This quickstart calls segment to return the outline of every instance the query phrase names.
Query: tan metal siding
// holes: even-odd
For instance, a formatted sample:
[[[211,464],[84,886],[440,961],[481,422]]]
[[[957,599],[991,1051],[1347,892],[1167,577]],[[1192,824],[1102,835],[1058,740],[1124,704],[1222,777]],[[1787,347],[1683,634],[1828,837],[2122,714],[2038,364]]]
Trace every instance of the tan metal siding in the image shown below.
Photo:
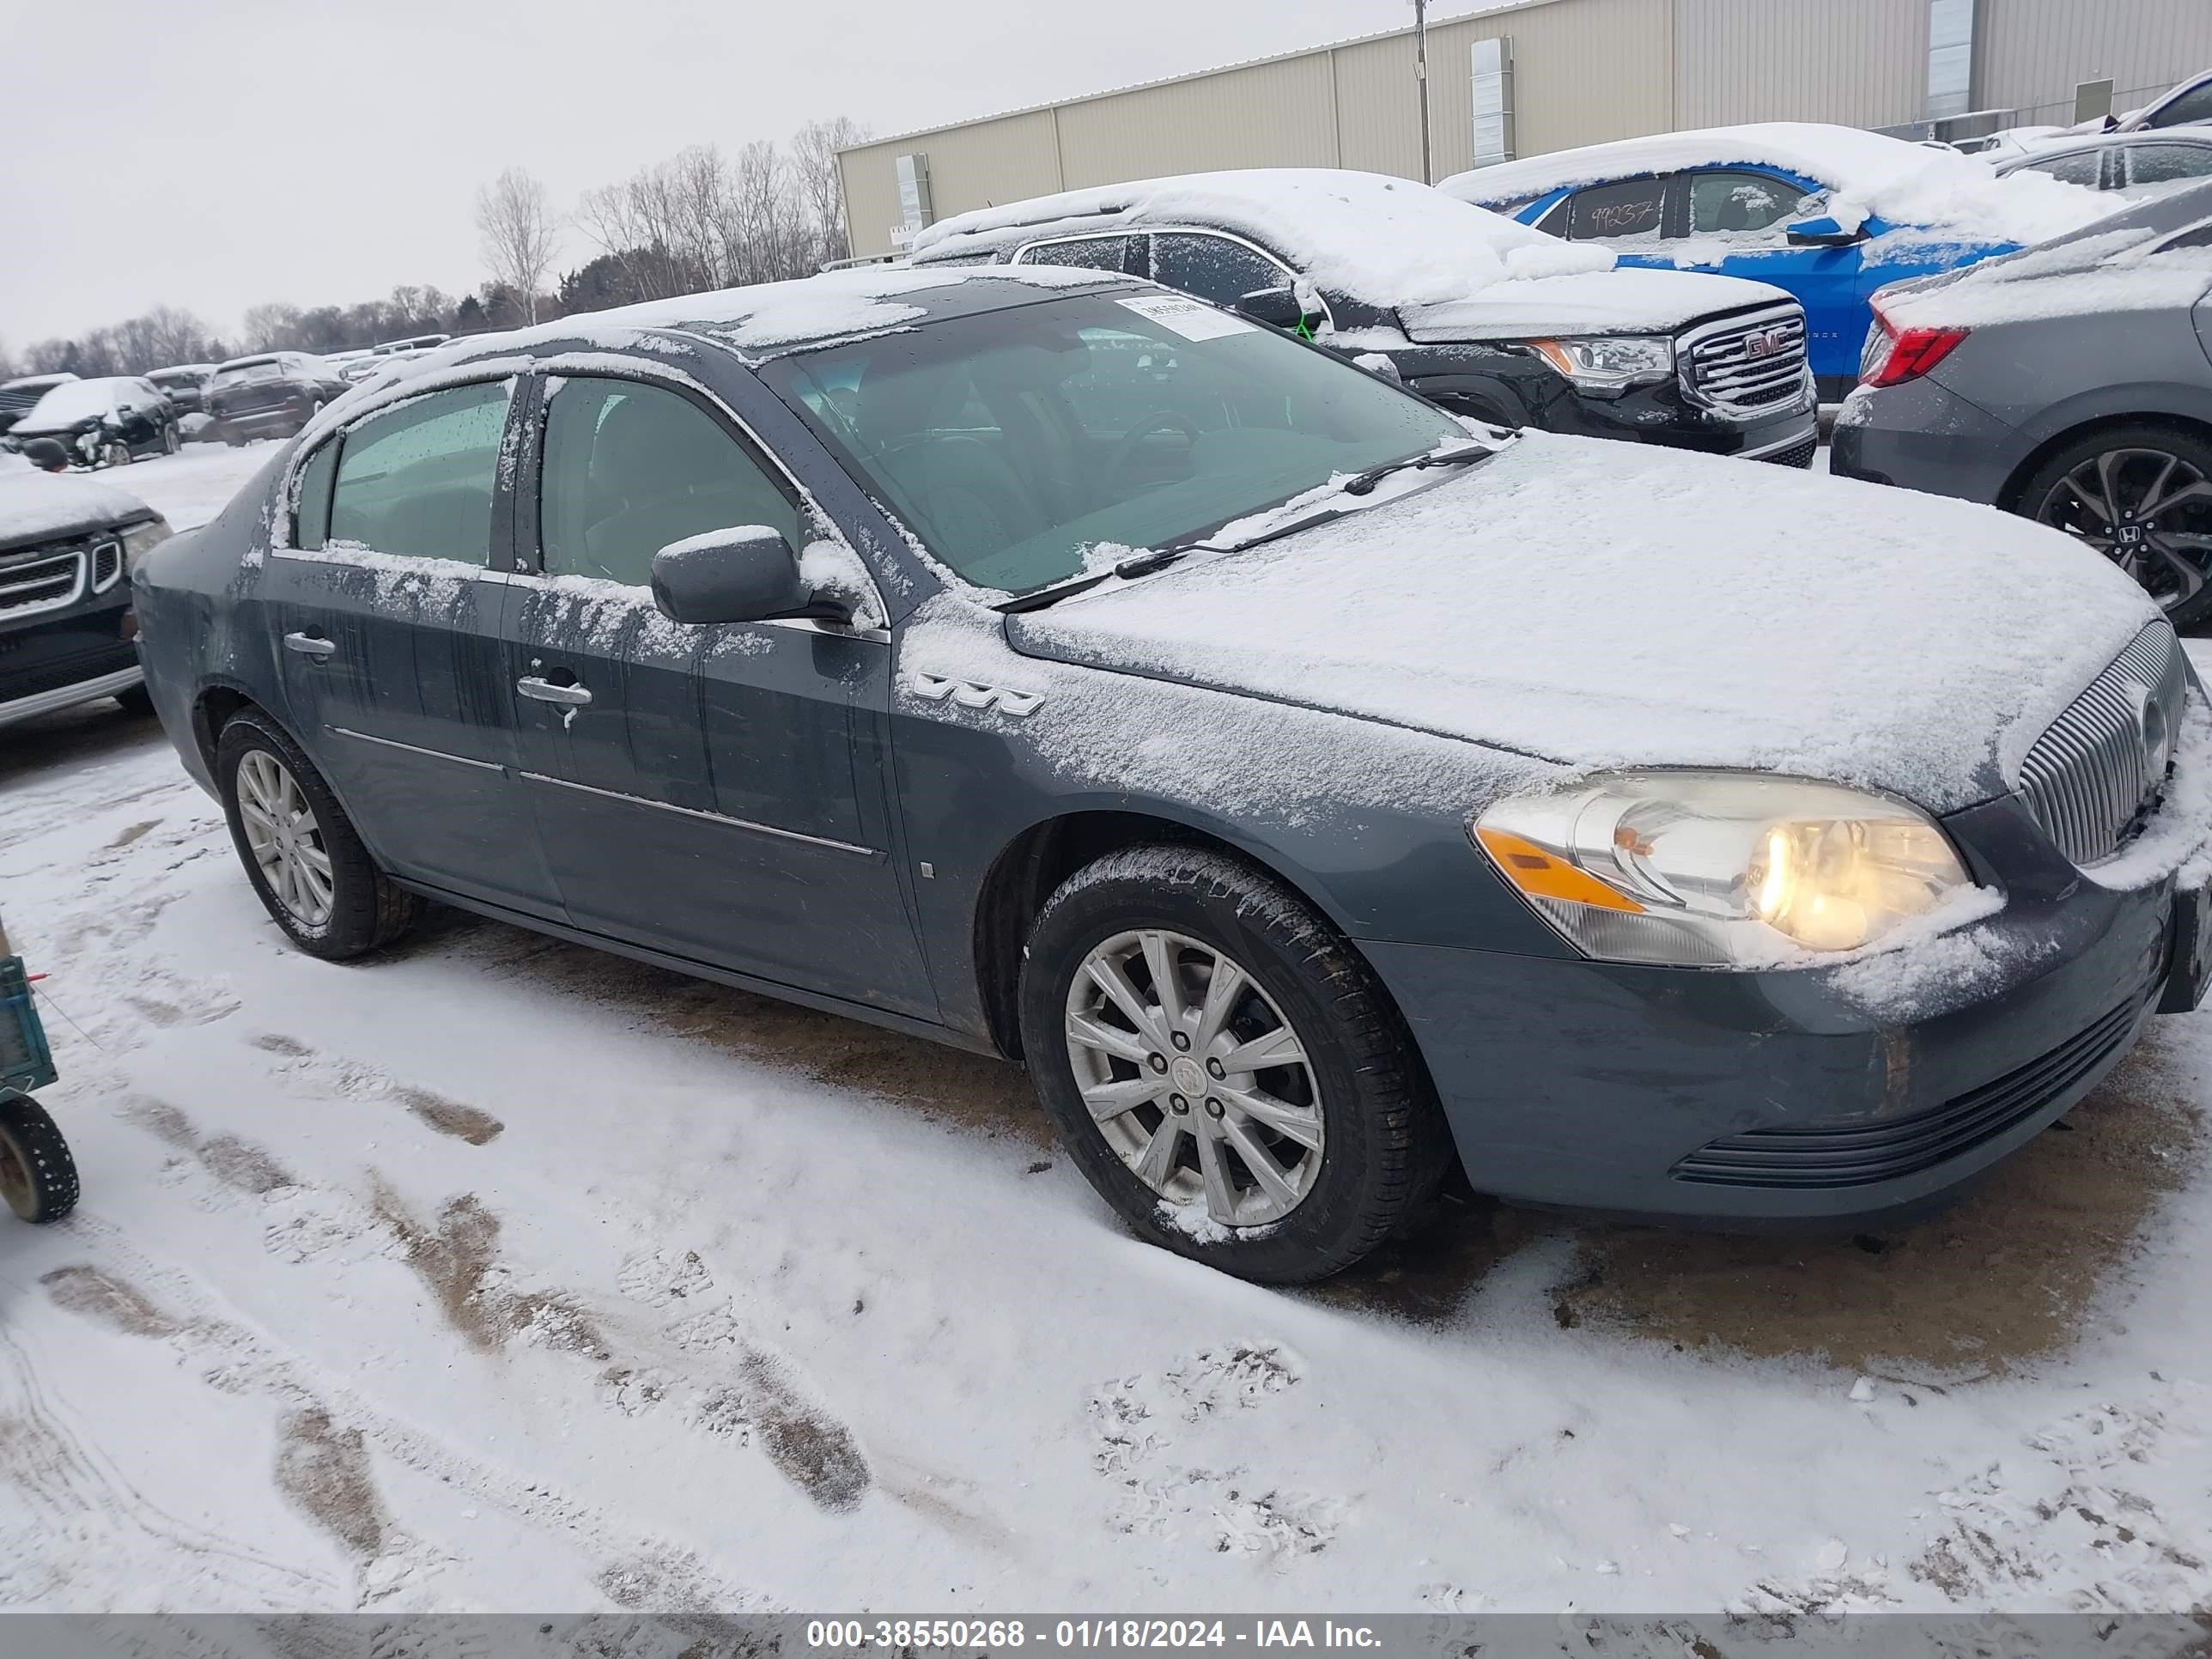
[[[2018,109],[2024,122],[2070,123],[2076,83],[2110,77],[2115,82],[2115,112],[2125,112],[2149,102],[2176,82],[2212,67],[2212,0],[1981,0],[1982,81],[1977,101],[1987,107]]]
[[[1431,122],[1438,178],[1468,168],[1473,162],[1471,47],[1479,39],[1509,38],[1513,46],[1516,154],[1528,155],[1668,130],[1673,124],[1674,0],[1551,0],[1510,10],[1431,27]]]
[[[901,221],[895,158],[915,152],[927,156],[935,216],[940,219],[977,207],[1010,203],[1063,189],[1053,111],[1048,108],[903,138],[885,141],[843,152],[841,160],[848,190],[848,221],[856,256],[891,252],[890,229]]]
[[[1225,167],[1334,165],[1336,143],[1330,111],[1331,77],[1328,54],[1318,52],[1061,106],[1059,111],[1060,149],[1067,188],[1158,175]]]
[[[1759,120],[1825,121],[1866,128],[1921,119],[1926,85],[1927,0],[1676,0],[1676,127],[1686,130]]]
[[[1410,178],[1419,176],[1420,148],[1414,74],[1414,47],[1409,34],[1340,46],[1333,55],[1335,76],[1336,118],[1342,167]],[[1431,74],[1437,73],[1436,38],[1442,31],[1431,28]]]

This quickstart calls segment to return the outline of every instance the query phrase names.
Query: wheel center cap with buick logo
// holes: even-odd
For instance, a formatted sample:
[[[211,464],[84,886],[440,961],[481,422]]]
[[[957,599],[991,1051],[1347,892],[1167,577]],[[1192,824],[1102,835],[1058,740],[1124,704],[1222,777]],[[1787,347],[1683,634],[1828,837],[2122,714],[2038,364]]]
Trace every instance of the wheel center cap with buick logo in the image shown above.
[[[1204,1093],[1206,1084],[1205,1074],[1197,1061],[1186,1055],[1174,1059],[1170,1067],[1170,1075],[1176,1089],[1187,1096],[1197,1096]]]

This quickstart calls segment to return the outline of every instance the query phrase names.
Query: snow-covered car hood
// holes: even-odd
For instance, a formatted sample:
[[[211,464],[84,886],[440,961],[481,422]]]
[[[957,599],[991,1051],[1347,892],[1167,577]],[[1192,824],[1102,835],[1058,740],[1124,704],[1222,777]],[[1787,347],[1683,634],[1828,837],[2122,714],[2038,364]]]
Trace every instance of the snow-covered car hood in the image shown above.
[[[1525,338],[1538,336],[1668,332],[1695,320],[1732,310],[1791,301],[1790,294],[1767,284],[1714,274],[1625,268],[1499,282],[1463,299],[1400,307],[1400,319],[1409,338],[1425,343]]]
[[[0,476],[0,552],[74,535],[150,520],[156,516],[153,509],[130,492],[82,477],[32,471]]]
[[[1942,813],[1998,795],[2033,739],[2159,612],[2133,582],[2061,533],[1978,505],[1663,448],[1531,433],[1446,482],[1260,548],[1206,557],[1005,618],[1008,641],[1021,653],[1340,711],[1586,768],[1679,765],[1760,769],[1884,788]]]

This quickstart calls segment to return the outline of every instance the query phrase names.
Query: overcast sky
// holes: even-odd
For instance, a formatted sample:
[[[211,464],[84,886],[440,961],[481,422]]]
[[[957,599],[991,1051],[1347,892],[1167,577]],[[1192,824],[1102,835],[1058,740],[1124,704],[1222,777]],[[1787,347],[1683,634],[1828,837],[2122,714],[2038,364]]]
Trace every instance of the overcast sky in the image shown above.
[[[465,292],[483,278],[471,213],[474,190],[510,164],[538,173],[558,205],[693,143],[782,139],[808,118],[846,113],[883,135],[1410,24],[1411,0],[106,0],[99,6],[0,0],[0,73],[9,142],[0,171],[0,343],[11,347],[122,319],[162,301],[190,308],[226,331],[255,302],[345,303],[380,295],[402,282]],[[570,234],[562,247],[563,269],[592,252]],[[1479,9],[1472,1],[1434,0],[1438,16]]]

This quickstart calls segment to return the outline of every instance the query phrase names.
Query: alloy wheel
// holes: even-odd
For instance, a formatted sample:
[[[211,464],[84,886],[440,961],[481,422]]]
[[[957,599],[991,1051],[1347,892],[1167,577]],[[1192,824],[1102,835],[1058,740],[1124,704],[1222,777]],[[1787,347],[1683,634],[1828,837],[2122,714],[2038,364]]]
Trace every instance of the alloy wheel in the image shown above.
[[[2176,454],[2153,447],[2125,447],[2104,452],[2082,461],[2052,484],[2035,513],[2039,521],[2065,531],[2105,555],[2142,585],[2169,612],[2193,600],[2212,576],[2212,484],[2197,467]]]
[[[256,748],[240,758],[236,776],[238,805],[248,846],[269,888],[288,913],[304,927],[319,928],[329,921],[334,907],[334,881],[331,862],[312,806],[292,774],[275,755]]]
[[[1302,1040],[1278,1006],[1242,965],[1212,945],[1176,933],[1149,929],[1117,933],[1091,949],[1073,976],[1066,1003],[1066,1043],[1075,1080],[1097,1128],[1117,1157],[1164,1202],[1181,1210],[1202,1206],[1206,1219],[1221,1227],[1249,1227],[1280,1220],[1306,1198],[1320,1170],[1324,1152],[1324,1107],[1316,1072]]]

